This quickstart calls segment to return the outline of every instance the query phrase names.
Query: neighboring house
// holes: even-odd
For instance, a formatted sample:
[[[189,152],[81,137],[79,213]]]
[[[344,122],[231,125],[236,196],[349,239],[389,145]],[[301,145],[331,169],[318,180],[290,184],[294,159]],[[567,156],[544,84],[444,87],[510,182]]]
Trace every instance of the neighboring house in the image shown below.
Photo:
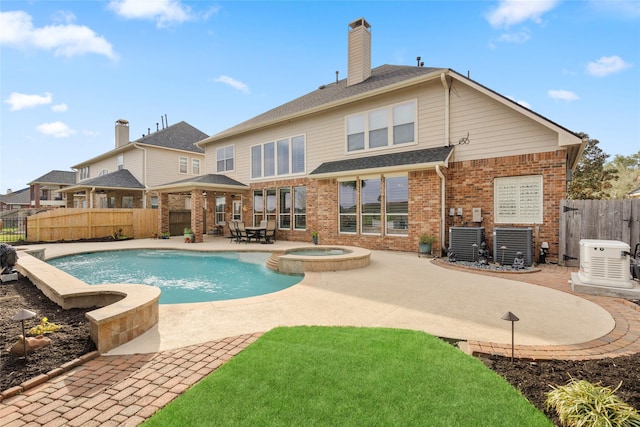
[[[640,187],[638,187],[628,193],[627,194],[628,197],[631,198],[640,198]]]
[[[45,207],[49,208],[56,207],[66,207],[66,194],[60,190],[75,184],[76,180],[76,173],[72,171],[67,171],[53,170],[48,173],[34,180],[29,183],[30,189],[30,199],[31,207],[38,208]]]
[[[26,209],[30,207],[31,200],[30,199],[30,193],[29,188],[25,188],[17,191],[8,190],[7,194],[3,195],[0,195],[0,211],[8,211],[22,209]]]
[[[385,65],[371,69],[371,31],[367,20],[359,19],[348,25],[348,76],[212,136],[197,143],[204,149],[206,176],[156,187],[161,194],[161,209],[170,194],[191,191],[195,212],[200,212],[200,195],[206,196],[207,224],[239,219],[250,225],[267,218],[278,220],[278,238],[311,242],[311,232],[318,231],[321,244],[344,244],[376,249],[417,251],[418,236],[426,232],[439,238],[433,253],[446,249],[450,226],[482,226],[488,243],[495,227],[532,227],[537,243],[549,242],[551,255],[557,253],[560,200],[565,197],[569,172],[574,168],[585,144],[576,134],[451,69]],[[191,217],[197,241],[202,240],[200,217]],[[166,215],[161,215],[161,229],[167,229]]]
[[[204,151],[194,143],[209,136],[183,121],[148,134],[132,142],[129,139],[129,122],[121,119],[115,122],[115,149],[73,166],[76,171],[76,184],[63,190],[68,194],[73,194],[68,199],[67,207],[100,208],[156,208],[158,204],[157,194],[148,188],[187,177],[201,176]],[[189,202],[182,198],[175,197],[175,202],[180,209],[189,209]]]

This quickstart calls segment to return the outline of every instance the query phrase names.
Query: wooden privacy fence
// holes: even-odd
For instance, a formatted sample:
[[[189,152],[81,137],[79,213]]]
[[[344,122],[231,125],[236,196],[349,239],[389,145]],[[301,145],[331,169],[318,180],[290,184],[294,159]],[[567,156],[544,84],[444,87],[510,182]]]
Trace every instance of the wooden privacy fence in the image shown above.
[[[559,247],[559,261],[568,266],[579,266],[579,254],[580,250],[579,243],[581,239],[615,240],[629,244],[631,250],[633,251],[636,244],[640,242],[640,199],[626,199],[622,200],[562,200],[560,208]]]
[[[42,241],[52,241],[100,238],[117,235],[130,238],[147,238],[158,231],[158,209],[98,209],[76,208],[59,208],[54,210],[41,213],[28,217],[27,232],[26,240],[31,242]]]

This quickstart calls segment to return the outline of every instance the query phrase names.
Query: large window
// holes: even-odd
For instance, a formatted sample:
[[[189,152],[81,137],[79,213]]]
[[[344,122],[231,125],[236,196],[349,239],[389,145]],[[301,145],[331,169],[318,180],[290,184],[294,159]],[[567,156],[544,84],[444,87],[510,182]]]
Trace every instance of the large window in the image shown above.
[[[178,159],[178,170],[180,174],[187,174],[188,172],[188,158],[186,157],[180,156]]]
[[[386,224],[386,235],[408,235],[408,177],[406,176],[387,177],[385,181],[385,202]]]
[[[215,201],[215,225],[223,225],[225,222],[226,200],[225,196],[216,196]]]
[[[293,187],[294,197],[294,228],[298,230],[302,230],[306,229],[306,187],[304,186]]]
[[[254,214],[253,223],[254,226],[258,226],[263,219],[264,221],[264,203],[263,190],[255,190],[253,194],[253,216]]]
[[[495,223],[542,224],[543,192],[543,180],[542,176],[536,175],[534,176],[526,176],[499,178],[494,178],[494,201]]]
[[[360,180],[360,216],[361,232],[364,234],[381,234],[381,194],[380,177],[372,179],[364,179]]]
[[[225,172],[234,170],[234,148],[233,144],[228,146],[222,147],[216,149],[217,172]]]
[[[343,181],[339,183],[339,233],[356,233],[357,229],[357,181]]]
[[[91,167],[87,166],[80,169],[80,180],[82,180],[86,179],[90,177],[90,168]]]
[[[291,189],[287,187],[279,188],[279,229],[291,229]]]
[[[415,131],[416,101],[415,100],[363,113],[356,114],[346,118],[346,136],[347,152],[354,152],[366,150],[383,148],[406,143],[411,143],[416,141]],[[390,122],[393,126],[389,127]]]
[[[380,176],[340,182],[338,186],[339,208],[339,232],[349,234],[376,235],[407,236],[409,223],[408,206],[408,175],[403,175],[384,177]],[[381,201],[384,193],[384,203]]]
[[[269,142],[251,147],[251,178],[257,178],[280,176],[304,173],[305,169],[305,136],[296,136],[291,138],[285,138]]]

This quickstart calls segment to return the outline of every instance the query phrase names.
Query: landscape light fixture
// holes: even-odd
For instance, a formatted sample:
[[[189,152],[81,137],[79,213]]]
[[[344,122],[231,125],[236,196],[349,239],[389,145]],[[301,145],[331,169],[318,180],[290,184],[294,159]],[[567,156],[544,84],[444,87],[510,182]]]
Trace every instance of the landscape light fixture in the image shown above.
[[[515,361],[514,360],[514,323],[520,319],[514,314],[510,311],[509,311],[502,316],[502,320],[510,321],[512,326],[511,331],[511,362]]]
[[[507,248],[508,247],[504,245],[499,248],[502,250],[502,254],[501,265],[504,265],[504,260],[505,252]]]
[[[26,309],[22,309],[16,313],[12,318],[12,320],[17,321],[21,321],[22,325],[22,332],[24,348],[24,354],[25,360],[27,357],[26,338],[25,325],[25,321],[32,318],[36,316],[35,312]]]
[[[475,262],[475,256],[477,252],[478,245],[475,243],[473,243],[472,246],[473,250],[472,251],[472,262]]]

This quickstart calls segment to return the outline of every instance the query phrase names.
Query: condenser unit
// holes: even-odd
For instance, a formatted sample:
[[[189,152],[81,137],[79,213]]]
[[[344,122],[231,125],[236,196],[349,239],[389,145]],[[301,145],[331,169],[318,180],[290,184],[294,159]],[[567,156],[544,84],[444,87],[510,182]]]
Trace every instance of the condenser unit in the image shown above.
[[[533,249],[532,228],[518,228],[514,227],[510,228],[501,228],[495,227],[493,233],[493,261],[506,265],[511,265],[515,258],[517,252],[522,252],[526,266],[531,266],[533,262]],[[504,247],[506,249],[500,249]]]
[[[449,227],[449,246],[455,253],[459,261],[478,261],[478,250],[481,244],[484,240],[484,227]]]
[[[597,240],[583,239],[579,241],[580,249],[580,268],[578,274],[578,278],[582,283],[603,286],[625,288],[633,288],[633,283],[630,276],[630,259],[629,254],[630,246],[624,242],[609,240]]]

